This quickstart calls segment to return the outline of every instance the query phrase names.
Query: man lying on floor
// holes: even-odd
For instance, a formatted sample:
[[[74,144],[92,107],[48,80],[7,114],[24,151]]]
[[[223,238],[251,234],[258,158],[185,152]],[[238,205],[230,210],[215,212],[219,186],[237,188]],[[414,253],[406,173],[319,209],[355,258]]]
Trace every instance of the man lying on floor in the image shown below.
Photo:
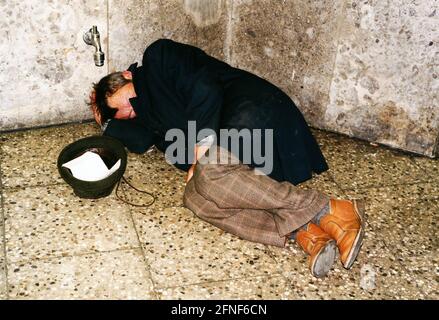
[[[97,122],[101,125],[105,135],[117,138],[132,152],[143,153],[153,145],[168,155],[173,142],[169,137],[170,132],[182,132],[190,143],[184,145],[184,157],[173,163],[179,168],[188,172],[183,204],[199,217],[224,230],[251,241],[283,247],[289,239],[294,239],[309,255],[311,273],[317,277],[324,277],[334,264],[337,247],[344,267],[349,269],[357,257],[364,235],[364,214],[362,206],[358,201],[331,199],[318,191],[300,189],[294,186],[313,177],[313,172],[319,174],[329,169],[326,162],[302,115],[291,99],[282,91],[271,83],[248,72],[233,67],[208,55],[198,48],[169,40],[162,39],[156,41],[146,48],[141,65],[133,64],[126,71],[111,73],[95,84],[89,99]],[[218,143],[218,138],[225,129],[247,130],[252,133],[240,140],[236,149],[232,144]],[[263,164],[253,151],[250,157],[245,150],[250,145],[259,146],[267,161]],[[196,124],[195,133],[191,132],[191,122]],[[189,136],[195,136],[191,145]],[[271,134],[252,134],[266,132]]]

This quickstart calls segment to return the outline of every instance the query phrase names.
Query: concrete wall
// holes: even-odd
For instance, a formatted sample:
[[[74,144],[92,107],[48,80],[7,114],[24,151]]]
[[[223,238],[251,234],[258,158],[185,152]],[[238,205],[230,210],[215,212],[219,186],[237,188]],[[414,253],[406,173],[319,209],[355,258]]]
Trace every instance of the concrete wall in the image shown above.
[[[183,6],[185,0],[129,0],[123,1],[109,0],[109,17],[110,71],[115,71],[125,69],[133,62],[141,63],[142,55],[147,45],[159,38],[168,38],[178,41],[192,44],[201,48],[210,54],[224,61],[224,40],[227,36],[228,4],[222,1],[220,14],[217,22],[203,27],[198,27]]]
[[[103,37],[103,47],[107,50],[107,5],[106,0],[59,0],[55,1],[45,0],[0,0],[0,130],[16,129],[82,120],[91,117],[85,102],[87,95],[86,85],[95,81],[107,73],[107,68],[94,67],[93,56],[94,48],[85,44],[81,36],[95,23]]]
[[[233,1],[232,12],[232,37],[230,63],[248,69],[276,83],[293,97],[309,122],[314,126],[402,149],[431,156],[437,152],[439,135],[439,0],[320,0],[316,1],[296,0],[287,1],[269,0]]]
[[[333,77],[329,93],[330,97],[324,116],[324,127],[358,137],[411,151],[432,155],[438,142],[439,128],[439,0],[370,0],[368,1],[347,1],[338,35],[338,45]]]
[[[3,130],[80,120],[91,116],[84,103],[90,83],[109,71],[125,69],[134,61],[140,62],[144,48],[157,38],[169,38],[199,46],[209,53],[235,66],[249,70],[271,81],[286,91],[296,102],[311,125],[422,154],[432,156],[436,151],[439,134],[438,71],[439,51],[439,2],[435,0],[362,0],[135,0],[55,1],[0,1],[1,33],[0,56],[0,128]],[[94,24],[98,25],[107,54],[105,68],[94,67],[92,58],[93,48],[82,43],[82,33]]]

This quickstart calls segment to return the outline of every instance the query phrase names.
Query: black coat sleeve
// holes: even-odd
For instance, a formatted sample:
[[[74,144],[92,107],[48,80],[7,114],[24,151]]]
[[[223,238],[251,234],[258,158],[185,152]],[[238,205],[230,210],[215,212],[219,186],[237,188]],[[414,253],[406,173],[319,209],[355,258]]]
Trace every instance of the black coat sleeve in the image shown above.
[[[129,151],[136,153],[143,153],[147,151],[157,140],[157,136],[146,127],[136,120],[129,120],[111,119],[103,134],[103,135],[110,136],[119,140],[127,147]]]

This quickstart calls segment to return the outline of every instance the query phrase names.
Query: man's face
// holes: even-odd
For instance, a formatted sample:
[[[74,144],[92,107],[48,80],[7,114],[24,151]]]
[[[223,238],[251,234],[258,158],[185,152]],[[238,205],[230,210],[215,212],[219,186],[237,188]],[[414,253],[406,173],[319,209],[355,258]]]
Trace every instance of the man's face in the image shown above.
[[[136,117],[136,114],[129,100],[131,98],[136,97],[133,84],[129,83],[119,89],[111,96],[107,98],[107,102],[109,107],[118,110],[113,118],[117,119],[131,119]]]

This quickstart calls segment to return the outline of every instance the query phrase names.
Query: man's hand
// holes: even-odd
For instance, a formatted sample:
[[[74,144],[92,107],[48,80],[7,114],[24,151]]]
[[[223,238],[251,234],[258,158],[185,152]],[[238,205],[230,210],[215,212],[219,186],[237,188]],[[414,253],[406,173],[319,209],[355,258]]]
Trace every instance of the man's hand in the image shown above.
[[[206,145],[200,146],[197,143],[194,148],[194,162],[188,171],[188,173],[186,179],[186,184],[191,179],[194,173],[197,161],[209,150],[209,146],[204,146]]]
[[[186,179],[186,183],[188,183],[193,176],[195,170],[196,164],[196,162],[189,168]]]

